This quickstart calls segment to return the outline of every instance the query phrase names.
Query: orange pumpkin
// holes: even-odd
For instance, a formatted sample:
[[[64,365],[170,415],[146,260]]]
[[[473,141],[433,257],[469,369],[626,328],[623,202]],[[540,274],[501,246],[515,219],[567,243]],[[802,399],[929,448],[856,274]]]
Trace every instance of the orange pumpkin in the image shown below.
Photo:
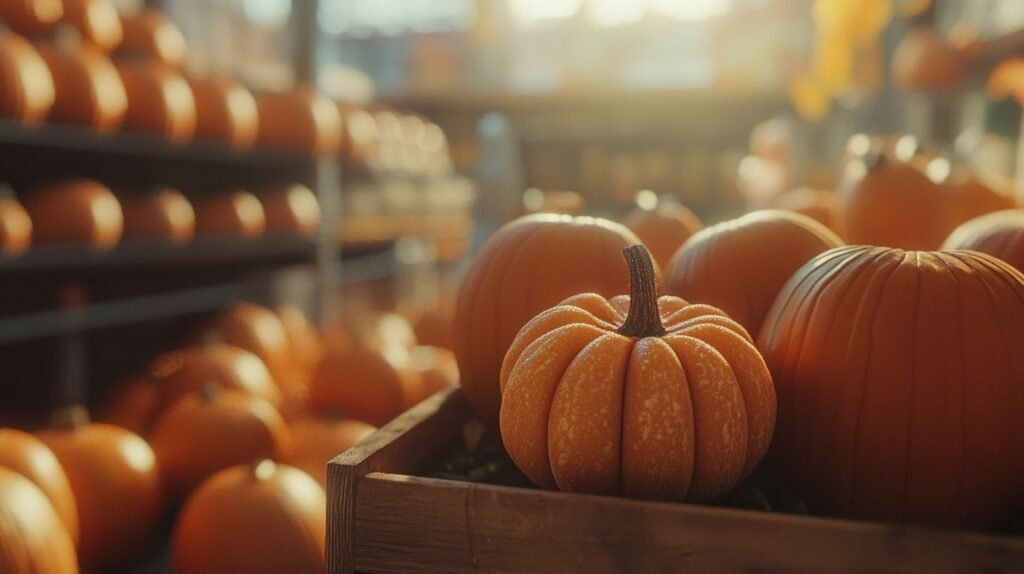
[[[180,67],[185,63],[187,49],[184,37],[178,27],[158,9],[145,9],[131,16],[122,18],[123,40],[116,50],[119,57],[132,57],[150,60],[174,67]]]
[[[0,117],[31,124],[38,123],[45,119],[55,101],[55,91],[53,79],[45,62],[33,46],[21,36],[8,32],[0,32]]]
[[[897,46],[893,54],[890,72],[894,83],[897,87],[910,90],[947,90],[955,88],[962,82],[965,74],[964,62],[959,54],[947,42],[939,31],[929,26],[919,26],[909,30]]]
[[[24,206],[32,221],[33,231],[33,241],[37,244],[76,244],[89,246],[96,250],[109,250],[118,244],[122,236],[124,224],[120,203],[110,189],[95,181],[79,179],[36,186],[24,199]]]
[[[287,451],[288,429],[280,415],[269,402],[257,396],[237,390],[223,389],[215,385],[206,385],[198,392],[183,397],[165,412],[154,428],[151,441],[164,482],[176,498],[181,498],[188,495],[204,481],[220,470],[260,458],[278,458]]]
[[[193,207],[186,197],[176,189],[168,187],[162,187],[138,193],[124,193],[119,195],[125,222],[124,227],[124,238],[135,241],[157,241],[175,243],[186,243],[194,237],[196,222]]]
[[[289,453],[281,460],[311,475],[325,490],[327,483],[327,465],[330,460],[347,450],[375,431],[375,427],[359,421],[329,418],[305,418],[296,422],[290,427],[292,439]]]
[[[287,339],[290,359],[293,371],[297,373],[304,386],[308,386],[312,372],[322,355],[322,350],[317,329],[309,320],[303,311],[293,305],[278,306],[274,311],[281,323]]]
[[[452,349],[453,333],[453,320],[452,313],[441,309],[433,309],[421,313],[413,325],[415,339],[419,344],[448,349]]]
[[[128,105],[125,87],[115,67],[103,52],[87,44],[72,47],[54,44],[42,44],[37,47],[49,69],[54,82],[55,100],[49,115],[51,121],[87,126],[101,132],[113,131],[119,127],[126,113]]]
[[[996,212],[973,219],[963,224],[953,231],[942,246],[942,250],[973,250],[993,256],[1024,272],[1024,210],[1015,209]]]
[[[257,238],[263,235],[266,225],[265,213],[259,199],[248,191],[234,190],[195,198],[194,203],[196,218],[196,234],[210,236],[236,236],[248,238]]]
[[[623,220],[623,224],[637,235],[648,249],[659,266],[666,268],[675,252],[694,234],[702,229],[703,225],[697,216],[685,206],[661,201],[650,209],[638,207]]]
[[[488,240],[474,259],[463,281],[458,298],[454,322],[454,350],[462,377],[461,384],[467,400],[479,417],[492,427],[496,425],[500,400],[498,377],[505,352],[522,326],[537,313],[576,293],[593,292],[608,296],[622,289],[629,279],[626,271],[616,264],[622,248],[639,242],[638,238],[624,226],[602,219],[541,214],[523,217],[505,225]]]
[[[111,0],[63,0],[64,16],[64,21],[75,28],[85,42],[92,44],[107,54],[122,42],[123,36],[123,30],[120,17],[117,12],[115,6]]]
[[[780,417],[771,453],[775,465],[817,513],[855,518],[977,528],[996,528],[1023,510],[1019,487],[1024,479],[1024,439],[1019,423],[1024,413],[1018,386],[1024,378],[1024,357],[1017,350],[1024,337],[1024,275],[994,257],[967,251],[918,252],[860,246],[831,250],[808,263],[787,283],[766,320],[758,344],[775,379]]]
[[[223,470],[204,483],[186,504],[175,525],[171,551],[172,572],[183,574],[201,572],[244,572],[248,574],[320,574],[325,571],[326,499],[324,491],[309,475],[295,468],[263,460],[251,466],[241,466]]]
[[[196,128],[196,102],[188,82],[177,72],[157,62],[131,60],[117,62],[117,68],[127,94],[128,105],[123,124],[124,129],[159,135],[173,142],[186,142],[193,138]]]
[[[53,426],[39,433],[39,437],[51,448],[67,474],[76,501],[80,528],[78,552],[82,572],[91,573],[117,571],[133,559],[145,545],[160,517],[163,504],[155,457],[149,445],[137,435],[121,428],[100,423],[90,423],[83,409],[75,408],[56,412]]]
[[[9,187],[0,186],[0,253],[9,256],[19,255],[28,249],[31,243],[32,233],[32,222],[25,209]]]
[[[421,397],[420,381],[404,368],[376,349],[354,346],[329,349],[321,360],[314,373],[310,388],[310,405],[313,412],[322,415],[342,415],[360,420],[380,427],[403,412],[411,397]]]
[[[877,245],[907,249],[936,249],[949,232],[948,204],[943,190],[917,169],[906,163],[895,161],[884,155],[871,155],[850,161],[838,190],[843,217],[842,226],[847,241],[851,244]]]
[[[271,188],[264,191],[260,197],[266,216],[266,228],[269,232],[300,235],[307,237],[315,237],[320,228],[321,214],[320,205],[315,193],[309,188],[300,184],[292,184]]]
[[[0,19],[16,31],[26,34],[32,34],[46,30],[56,24],[64,16],[64,10],[62,0],[7,0],[0,3]]]
[[[569,491],[643,498],[706,501],[730,490],[756,467],[770,444],[777,410],[771,376],[747,332],[718,309],[672,297],[658,298],[655,268],[644,246],[636,245],[623,250],[631,273],[630,295],[607,299],[592,292],[571,297],[525,324],[512,344],[502,366],[500,428],[505,448],[520,469],[539,486]]]
[[[290,353],[288,335],[280,319],[269,309],[253,303],[243,302],[234,305],[216,317],[206,331],[220,338],[226,343],[251,352],[262,360],[279,388],[283,389],[298,384],[297,373],[293,371]]]
[[[766,210],[757,212],[707,228],[693,236],[678,252],[667,272],[666,289],[669,293],[697,303],[704,303],[720,308],[755,336],[760,330],[764,317],[779,291],[792,274],[811,258],[831,248],[842,245],[842,241],[832,232],[812,219],[790,212]]]
[[[160,384],[160,410],[162,411],[186,395],[199,390],[207,384],[216,384],[224,388],[241,390],[263,398],[275,406],[281,402],[281,395],[264,363],[254,354],[246,350],[220,342],[208,341],[203,344],[167,353],[158,357],[150,367],[153,378]]]
[[[336,105],[322,96],[312,86],[304,85],[284,93],[262,95],[258,99],[259,118],[258,141],[259,145],[289,151],[316,155],[334,153],[339,149],[341,137],[341,118]]]
[[[951,178],[944,186],[949,197],[951,222],[948,227],[954,228],[970,220],[992,212],[1015,209],[1018,205],[1009,184],[1001,184],[994,181],[984,181],[975,174],[967,173],[961,173]]]
[[[842,236],[841,225],[841,218],[838,198],[834,193],[828,190],[803,187],[785,192],[774,200],[771,205],[772,208],[797,213],[814,219],[840,236]]]
[[[79,523],[75,499],[67,476],[53,452],[43,443],[31,434],[8,428],[0,428],[0,466],[15,471],[32,481],[46,496],[68,531],[72,541],[77,541],[79,534]]]
[[[45,494],[31,481],[13,470],[0,466],[0,530],[3,534],[3,542],[0,546],[0,572],[15,574],[79,574],[75,552],[75,547],[70,535]]]
[[[254,145],[258,131],[259,115],[255,98],[244,86],[226,77],[193,77],[188,80],[193,93],[196,106],[196,137],[202,139],[224,142],[236,149],[248,149]]]
[[[161,389],[154,380],[148,377],[135,377],[125,381],[116,388],[111,396],[106,402],[103,409],[97,419],[101,422],[121,427],[144,437],[148,436],[160,412],[161,404]]]

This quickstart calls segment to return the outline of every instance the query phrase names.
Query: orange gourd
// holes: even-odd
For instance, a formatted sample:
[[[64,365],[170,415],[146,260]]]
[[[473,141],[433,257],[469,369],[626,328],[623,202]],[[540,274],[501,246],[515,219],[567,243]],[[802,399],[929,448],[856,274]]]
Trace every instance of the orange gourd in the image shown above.
[[[1024,210],[1014,209],[987,214],[964,223],[953,231],[941,248],[944,250],[973,250],[993,256],[1024,272]]]
[[[328,349],[315,370],[310,387],[310,407],[313,412],[322,415],[342,415],[360,420],[376,426],[382,426],[401,413],[412,398],[421,396],[420,381],[405,369],[405,365],[399,364],[379,350],[361,346]]]
[[[453,347],[462,378],[461,385],[467,400],[478,416],[492,427],[496,425],[500,400],[498,378],[505,353],[519,329],[535,315],[571,295],[582,292],[595,292],[610,297],[628,283],[628,273],[617,264],[622,248],[639,242],[638,238],[624,226],[602,219],[541,214],[523,217],[505,225],[488,240],[473,260],[460,288],[455,314]]]
[[[842,233],[839,200],[834,192],[827,190],[803,187],[788,191],[774,199],[771,204],[772,208],[801,214],[817,221],[841,237]]]
[[[287,451],[288,429],[280,415],[269,402],[257,396],[237,390],[225,389],[215,385],[207,385],[197,392],[187,395],[171,406],[156,424],[150,441],[154,450],[164,482],[174,497],[183,498],[216,472],[226,468],[260,458],[278,458]]]
[[[292,234],[307,237],[315,237],[320,228],[321,214],[320,205],[315,193],[309,188],[300,184],[277,186],[266,190],[259,196],[266,215],[266,228],[268,232],[284,234]]]
[[[976,175],[968,173],[961,173],[944,184],[945,190],[949,197],[951,222],[948,226],[952,229],[970,220],[993,212],[1013,209],[1019,206],[1008,184],[1000,185],[994,181],[984,181]]]
[[[108,187],[92,180],[78,179],[41,185],[32,190],[23,200],[23,204],[32,222],[34,243],[43,245],[60,244],[72,244],[88,246],[99,251],[110,250],[118,244],[122,236],[124,224],[120,203]]]
[[[100,132],[111,132],[119,127],[127,111],[128,103],[124,85],[115,67],[103,52],[90,45],[66,46],[55,44],[40,44],[37,49],[49,68],[54,83],[55,100],[48,119],[52,121],[89,127]]]
[[[10,32],[0,32],[0,118],[32,124],[38,123],[45,119],[55,101],[55,91],[53,79],[45,62],[33,46],[21,36]]]
[[[136,193],[121,193],[119,198],[124,216],[124,239],[135,241],[156,241],[180,244],[190,241],[195,233],[196,222],[193,207],[186,197],[176,189],[168,187],[161,187]]]
[[[79,523],[75,499],[67,476],[53,452],[41,441],[30,434],[10,428],[0,428],[0,466],[15,471],[32,481],[46,496],[66,528],[72,541],[77,541],[79,534]]]
[[[502,366],[500,428],[505,448],[520,469],[539,486],[566,491],[657,499],[707,501],[734,488],[757,465],[770,445],[777,409],[771,376],[747,332],[718,309],[672,297],[658,298],[655,268],[644,246],[636,245],[623,250],[631,273],[630,294],[607,299],[595,293],[576,295],[537,316],[523,327],[510,347]]]
[[[148,436],[160,413],[161,403],[161,389],[152,378],[139,376],[129,379],[118,385],[106,402],[96,420],[123,428],[144,437]]]
[[[327,488],[327,465],[330,460],[347,450],[375,431],[375,427],[359,421],[330,418],[303,418],[290,426],[292,441],[288,453],[281,461],[304,471],[316,480],[323,488]]]
[[[262,360],[279,388],[284,389],[299,383],[293,370],[287,333],[280,319],[269,309],[250,302],[236,304],[219,314],[207,328],[206,332],[220,338],[226,343],[251,352]]]
[[[660,267],[666,268],[675,252],[694,234],[702,229],[703,225],[697,216],[685,206],[662,201],[650,209],[639,207],[633,211],[623,220],[623,224],[632,231],[644,244]]]
[[[187,49],[185,40],[179,28],[158,9],[145,9],[131,16],[122,18],[123,40],[117,49],[117,56],[145,59],[158,62],[173,67],[180,67],[185,63]]]
[[[311,86],[303,85],[288,92],[262,95],[257,100],[259,114],[258,145],[294,152],[316,155],[334,153],[339,149],[341,138],[341,118],[336,105],[321,95]]]
[[[263,460],[251,466],[234,467],[220,472],[204,483],[186,504],[175,525],[171,550],[171,570],[174,574],[243,572],[247,574],[322,574],[326,569],[326,497],[324,491],[309,475],[295,468]]]
[[[251,148],[255,143],[258,130],[259,116],[256,101],[252,94],[242,85],[225,77],[199,77],[193,76],[188,79],[196,105],[196,137],[200,139],[224,142],[233,148],[241,150]]]
[[[875,245],[911,249],[936,249],[949,233],[948,203],[942,189],[912,165],[894,160],[884,155],[873,154],[863,158],[857,158],[849,163],[838,190],[842,215],[842,227],[847,241],[851,244]]]
[[[764,317],[779,291],[792,274],[811,258],[831,248],[842,245],[842,241],[831,231],[810,218],[784,211],[764,210],[707,228],[693,236],[678,252],[667,271],[665,286],[667,292],[693,302],[719,307],[754,336],[759,332]]]
[[[157,135],[177,143],[190,141],[194,136],[196,128],[196,102],[188,83],[177,71],[155,62],[131,60],[117,61],[116,65],[127,95],[128,105],[123,124],[124,130],[143,132]]]
[[[233,190],[195,198],[193,202],[196,216],[196,234],[206,236],[234,236],[248,238],[257,238],[263,235],[266,225],[266,218],[262,205],[256,196],[246,191]]]
[[[0,19],[13,29],[24,34],[32,34],[49,29],[59,21],[64,15],[64,10],[62,0],[6,0],[0,3]]]
[[[775,379],[778,396],[779,421],[771,455],[774,464],[816,513],[853,518],[990,529],[1002,525],[1021,510],[1020,484],[1024,481],[1024,437],[1018,424],[1024,414],[1019,388],[1024,376],[1024,358],[1017,349],[1024,338],[1024,275],[995,258],[969,251],[919,252],[864,246],[853,246],[829,251],[808,263],[787,283],[766,319],[758,344]]]
[[[79,574],[74,543],[65,526],[44,493],[27,478],[10,469],[0,466],[0,531],[3,535],[0,539],[0,572],[7,574]]]
[[[32,222],[25,209],[9,187],[0,186],[0,253],[7,256],[18,256],[30,247],[32,236]]]
[[[69,24],[76,29],[84,41],[93,45],[107,54],[121,43],[123,38],[123,30],[120,17],[112,0],[63,0],[64,16],[64,22]]]
[[[152,533],[161,515],[163,503],[155,457],[149,445],[136,434],[121,428],[100,423],[89,423],[87,415],[79,407],[56,412],[53,425],[38,434],[54,453],[66,472],[76,501],[80,528],[78,552],[82,572],[93,573],[117,571],[139,555]]]

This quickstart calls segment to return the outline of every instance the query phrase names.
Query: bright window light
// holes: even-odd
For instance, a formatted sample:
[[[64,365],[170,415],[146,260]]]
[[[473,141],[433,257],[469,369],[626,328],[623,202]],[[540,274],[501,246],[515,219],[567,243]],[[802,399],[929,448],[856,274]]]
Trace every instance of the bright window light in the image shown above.
[[[649,0],[651,9],[672,18],[684,21],[698,21],[712,19],[726,14],[732,7],[732,0]]]
[[[589,0],[588,5],[588,17],[595,25],[603,27],[611,27],[625,25],[638,20],[642,17],[647,8],[644,1],[640,0]]]
[[[568,18],[575,14],[581,7],[583,0],[511,0],[509,5],[512,16],[523,23],[532,23],[545,20]]]
[[[242,0],[242,6],[246,17],[251,21],[257,24],[267,26],[279,26],[286,22],[292,10],[292,4],[291,0]]]

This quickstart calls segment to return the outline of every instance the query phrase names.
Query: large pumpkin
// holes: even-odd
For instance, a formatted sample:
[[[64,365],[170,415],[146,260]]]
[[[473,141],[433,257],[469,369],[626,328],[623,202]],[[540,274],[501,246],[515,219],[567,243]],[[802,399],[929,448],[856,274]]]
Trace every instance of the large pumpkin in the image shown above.
[[[142,60],[117,61],[117,67],[128,97],[128,106],[123,125],[126,130],[144,132],[161,136],[173,142],[182,142],[192,140],[196,127],[196,103],[188,82],[177,72],[160,63]]]
[[[150,441],[156,455],[161,474],[167,486],[175,497],[183,498],[216,472],[229,467],[262,458],[278,458],[287,451],[288,429],[283,419],[270,403],[259,397],[237,390],[223,389],[215,385],[208,385],[178,401],[161,417],[153,431]]]
[[[709,304],[721,309],[756,337],[764,317],[779,291],[792,274],[811,258],[843,243],[834,233],[810,218],[789,212],[767,210],[757,212],[707,228],[693,236],[677,253],[666,273],[666,291],[692,302]]]
[[[136,241],[154,241],[176,243],[186,243],[194,237],[196,223],[195,213],[192,205],[184,195],[176,189],[168,187],[159,187],[135,193],[121,193],[119,198],[124,216],[124,239]]]
[[[300,86],[288,92],[262,95],[257,100],[259,115],[258,143],[263,146],[299,153],[305,153],[315,155],[333,153],[339,149],[341,140],[341,117],[335,104],[321,95],[312,86]]]
[[[632,277],[630,295],[607,299],[592,293],[574,296],[534,318],[521,330],[508,351],[501,372],[502,400],[500,418],[501,437],[510,456],[527,476],[540,486],[568,491],[660,499],[709,500],[730,490],[755,468],[769,446],[775,421],[775,399],[771,376],[747,332],[718,309],[672,297],[658,298],[654,267],[643,245],[624,250]]]
[[[267,368],[259,357],[244,349],[212,340],[207,340],[203,344],[170,352],[158,357],[150,368],[152,375],[159,383],[161,411],[188,394],[199,390],[204,386],[212,383],[225,388],[241,390],[263,398],[276,405],[281,402],[281,394]]]
[[[1022,510],[1020,486],[1024,481],[1024,433],[1019,422],[1024,415],[1024,357],[1018,350],[1024,338],[1024,276],[1005,263],[985,255],[968,251],[918,252],[855,245],[830,251],[809,262],[787,283],[765,321],[758,344],[775,379],[779,404],[779,421],[773,446],[773,461],[814,511],[836,516],[978,528],[999,527]]]
[[[256,140],[259,118],[256,101],[252,94],[242,85],[226,77],[199,77],[193,76],[188,79],[196,104],[196,138],[223,142],[236,149],[247,149],[253,146]]]
[[[21,474],[33,482],[47,497],[67,529],[73,541],[77,541],[79,533],[78,517],[75,499],[67,476],[53,452],[43,443],[31,434],[8,428],[0,428],[0,467],[5,467]]]
[[[175,525],[171,551],[172,572],[176,574],[215,573],[278,574],[321,574],[325,571],[326,515],[326,497],[322,488],[307,474],[297,469],[264,460],[250,467],[240,466],[221,471],[202,485],[185,506]]]
[[[309,417],[297,421],[290,426],[292,440],[287,455],[282,458],[283,462],[304,471],[314,478],[325,490],[327,485],[327,465],[330,460],[347,450],[375,431],[375,427],[360,421],[325,417]]]
[[[851,244],[875,245],[908,249],[937,249],[950,230],[947,198],[942,189],[914,166],[880,154],[873,154],[850,161],[847,166],[838,190],[841,208],[844,237]]]
[[[965,223],[954,230],[943,245],[943,249],[973,250],[999,258],[1024,273],[1024,210],[1013,209],[996,212],[976,218]]]
[[[602,219],[545,214],[538,214],[520,218],[502,227],[484,245],[474,259],[460,288],[453,327],[454,335],[453,347],[458,363],[463,391],[473,410],[489,425],[496,426],[500,401],[498,379],[504,354],[521,327],[532,317],[569,296],[583,292],[595,292],[608,297],[622,290],[628,282],[628,272],[619,264],[621,249],[641,241],[624,226]]]
[[[87,246],[97,250],[108,250],[117,245],[123,233],[124,221],[120,203],[109,188],[93,180],[80,179],[40,185],[33,189],[24,199],[23,204],[32,221],[33,229],[33,241],[38,244],[71,244]]]
[[[300,184],[291,184],[272,187],[260,193],[260,199],[266,214],[266,228],[267,232],[298,235],[306,237],[315,237],[320,228],[321,214],[320,205],[315,193],[309,188]]]
[[[39,437],[51,448],[67,474],[76,501],[80,527],[79,560],[83,572],[92,573],[116,571],[138,556],[158,522],[162,509],[162,495],[154,452],[142,438],[122,428],[100,423],[90,423],[82,410],[73,409],[58,412],[53,426],[39,433]]]
[[[18,200],[11,189],[7,187],[0,186],[0,253],[10,256],[19,255],[30,247],[32,233],[32,222],[24,207]]]
[[[33,46],[21,36],[10,32],[0,32],[0,118],[36,124],[45,118],[55,101],[55,91],[53,79],[45,62]]]
[[[48,118],[52,121],[86,126],[101,132],[109,132],[119,127],[127,110],[127,97],[124,85],[114,65],[101,51],[87,44],[72,47],[55,44],[42,44],[37,47],[52,75],[55,91],[55,101]]]
[[[196,218],[196,234],[204,236],[230,236],[248,238],[257,238],[263,235],[266,225],[265,213],[259,199],[251,193],[243,190],[234,190],[196,197],[194,203]]]
[[[684,205],[662,202],[650,209],[639,207],[632,212],[623,220],[623,224],[637,235],[648,249],[659,266],[666,268],[675,252],[694,234],[702,229],[703,225],[698,217]]]
[[[0,466],[0,534],[0,572],[7,574],[75,574],[79,573],[74,543],[64,524],[43,492],[27,478],[10,469]]]

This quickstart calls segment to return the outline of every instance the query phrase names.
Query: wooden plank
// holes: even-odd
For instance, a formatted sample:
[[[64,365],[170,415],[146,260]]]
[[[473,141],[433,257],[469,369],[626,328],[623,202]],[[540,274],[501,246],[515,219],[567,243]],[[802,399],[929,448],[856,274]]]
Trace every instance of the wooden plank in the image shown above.
[[[327,561],[329,574],[355,573],[354,546],[355,535],[354,518],[357,507],[359,479],[367,473],[383,470],[394,472],[412,472],[429,457],[448,444],[457,433],[468,416],[468,408],[462,395],[456,388],[438,394],[408,411],[380,429],[361,443],[332,460],[328,465]]]
[[[584,572],[794,572],[963,573],[1024,571],[1024,540],[894,525],[791,516],[686,505],[647,502],[502,487],[378,473],[360,478],[354,517],[354,567],[361,572],[489,571]]]

